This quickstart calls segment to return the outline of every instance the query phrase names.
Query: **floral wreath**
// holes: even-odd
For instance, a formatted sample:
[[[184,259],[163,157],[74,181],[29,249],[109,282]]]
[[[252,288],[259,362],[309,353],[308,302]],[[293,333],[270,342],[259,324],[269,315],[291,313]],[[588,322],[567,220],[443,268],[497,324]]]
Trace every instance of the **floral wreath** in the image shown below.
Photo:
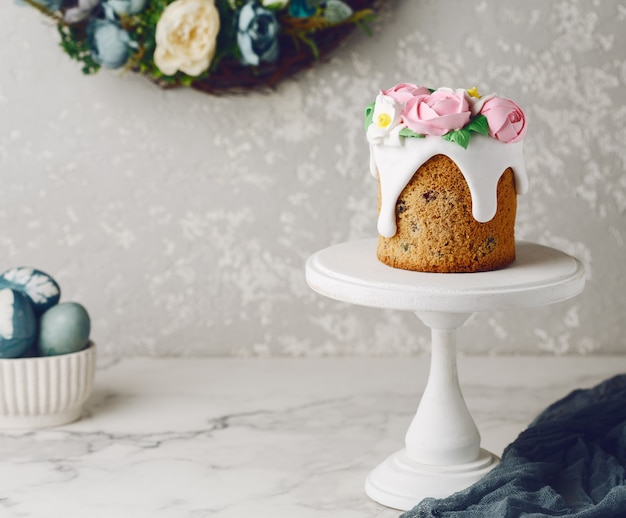
[[[208,93],[233,92],[275,86],[283,79],[309,66],[339,45],[356,26],[368,31],[379,0],[16,0],[34,7],[55,21],[61,38],[60,45],[70,57],[82,63],[83,74],[94,74],[102,67],[113,69],[129,69],[148,77],[161,87],[190,86]]]

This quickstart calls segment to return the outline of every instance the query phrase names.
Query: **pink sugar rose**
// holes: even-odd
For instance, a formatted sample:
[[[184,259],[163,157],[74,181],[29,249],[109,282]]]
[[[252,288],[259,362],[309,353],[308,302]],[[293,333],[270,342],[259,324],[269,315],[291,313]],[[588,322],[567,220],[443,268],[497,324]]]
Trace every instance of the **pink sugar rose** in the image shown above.
[[[470,121],[471,113],[466,91],[462,89],[453,90],[448,88],[441,88],[430,94],[420,95],[413,97],[406,102],[405,109],[402,114],[404,121],[412,131],[425,135],[442,136],[450,131],[460,129]]]
[[[400,83],[389,89],[381,91],[383,94],[393,98],[400,103],[406,103],[411,98],[417,95],[427,95],[431,92],[425,87],[419,87],[410,83]]]
[[[513,143],[521,141],[525,136],[527,129],[525,116],[522,110],[516,103],[511,100],[494,96],[486,100],[482,106],[480,113],[486,117],[488,123],[490,136],[504,143]]]

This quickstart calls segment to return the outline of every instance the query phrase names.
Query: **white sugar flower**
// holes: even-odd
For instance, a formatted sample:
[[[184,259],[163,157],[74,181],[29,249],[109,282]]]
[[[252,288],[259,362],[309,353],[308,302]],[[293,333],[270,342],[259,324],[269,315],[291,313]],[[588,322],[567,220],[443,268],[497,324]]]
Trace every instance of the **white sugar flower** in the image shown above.
[[[381,93],[377,96],[373,111],[372,122],[367,130],[367,139],[370,144],[379,144],[384,143],[388,145],[392,145],[401,146],[401,141],[398,133],[406,126],[401,123],[401,114],[403,106],[394,99]]]

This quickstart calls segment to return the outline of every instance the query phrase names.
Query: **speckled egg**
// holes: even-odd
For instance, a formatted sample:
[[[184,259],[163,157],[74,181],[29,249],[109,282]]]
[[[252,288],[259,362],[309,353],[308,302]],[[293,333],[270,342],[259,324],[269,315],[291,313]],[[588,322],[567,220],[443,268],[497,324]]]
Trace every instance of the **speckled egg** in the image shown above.
[[[72,353],[82,350],[88,345],[90,332],[90,318],[87,311],[81,304],[73,302],[64,302],[56,305],[45,311],[41,316],[39,321],[38,348],[41,356],[49,356]]]
[[[17,267],[6,271],[0,275],[0,288],[10,288],[22,292],[30,301],[36,315],[40,315],[45,311],[59,302],[61,293],[58,283],[48,274],[39,270],[27,267]]]
[[[0,290],[0,358],[16,358],[22,356],[32,347],[36,340],[37,336],[37,321],[30,302],[21,292],[10,288],[5,288]]]

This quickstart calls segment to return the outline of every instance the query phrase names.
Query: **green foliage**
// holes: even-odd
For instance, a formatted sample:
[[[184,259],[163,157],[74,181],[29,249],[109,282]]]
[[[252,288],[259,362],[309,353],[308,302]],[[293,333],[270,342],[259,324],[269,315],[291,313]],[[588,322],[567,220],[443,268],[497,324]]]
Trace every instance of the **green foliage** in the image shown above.
[[[131,59],[130,68],[135,68],[141,73],[157,79],[165,77],[156,66],[153,59],[154,50],[156,46],[155,39],[156,25],[160,17],[162,12],[168,4],[167,0],[149,0],[145,8],[137,15],[122,18],[122,27],[129,32],[132,39],[138,43],[139,47],[138,51]]]
[[[267,5],[264,6],[265,8],[269,10],[278,11],[282,9],[284,7],[283,6],[282,2],[274,2],[274,3]]]
[[[220,30],[217,39],[217,52],[211,64],[211,70],[215,70],[222,58],[230,56],[240,58],[236,37],[237,30],[235,12],[233,9],[238,9],[242,6],[237,5],[236,7],[231,6],[228,1],[220,1],[216,2],[220,18]],[[228,23],[229,19],[233,23]]]
[[[416,138],[425,138],[425,135],[418,133],[414,131],[409,128],[402,128],[404,129],[400,130],[399,134],[401,137]]]
[[[82,63],[82,72],[86,75],[95,74],[101,66],[93,60],[89,47],[84,29],[84,27],[80,28],[76,26],[70,26],[59,23],[58,30],[61,38],[60,45],[67,54],[73,59]]]
[[[377,17],[376,13],[371,9],[363,9],[356,12],[346,21],[349,23],[354,23],[358,27],[368,36],[373,36],[373,32],[369,25],[375,21]]]

